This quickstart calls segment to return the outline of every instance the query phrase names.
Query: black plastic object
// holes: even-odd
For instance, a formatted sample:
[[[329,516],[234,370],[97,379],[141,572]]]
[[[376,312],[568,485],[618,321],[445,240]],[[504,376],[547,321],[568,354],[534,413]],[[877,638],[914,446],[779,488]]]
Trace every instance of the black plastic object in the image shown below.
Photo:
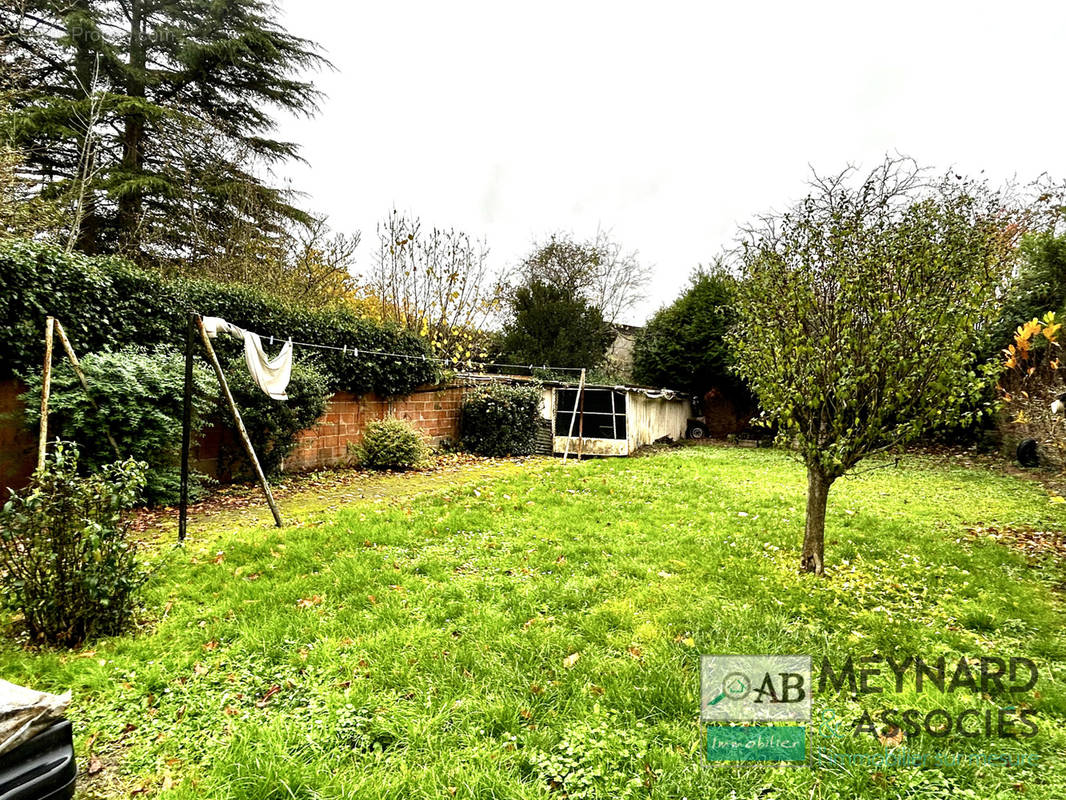
[[[76,773],[76,763],[73,748],[71,723],[63,719],[9,752],[0,756],[0,800],[68,800],[74,796]]]
[[[1019,463],[1024,467],[1035,467],[1039,465],[1039,461],[1038,444],[1035,439],[1030,438],[1020,442],[1016,451],[1016,456]]]

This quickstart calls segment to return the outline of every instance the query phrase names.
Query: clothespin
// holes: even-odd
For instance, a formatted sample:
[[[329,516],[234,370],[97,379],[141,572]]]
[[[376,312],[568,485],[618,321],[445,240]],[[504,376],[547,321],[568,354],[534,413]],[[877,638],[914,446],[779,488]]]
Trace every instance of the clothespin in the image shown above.
[[[274,337],[272,334],[270,337],[269,343],[272,347],[274,343]]]
[[[342,355],[347,355],[347,347],[346,343],[343,347],[343,350]]]
[[[354,348],[353,350],[353,354],[355,358],[358,358],[359,354],[358,348]]]

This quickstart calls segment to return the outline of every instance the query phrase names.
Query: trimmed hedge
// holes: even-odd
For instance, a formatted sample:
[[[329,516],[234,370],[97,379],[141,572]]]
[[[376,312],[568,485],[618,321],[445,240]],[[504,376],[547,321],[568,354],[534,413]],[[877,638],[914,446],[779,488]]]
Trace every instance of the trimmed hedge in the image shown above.
[[[478,455],[494,457],[512,455],[518,456],[531,454],[534,449],[539,415],[540,393],[536,388],[524,386],[510,386],[502,384],[490,384],[476,389],[465,395],[460,412],[461,442],[463,449]]]
[[[184,348],[189,311],[221,317],[238,326],[263,334],[317,344],[348,346],[350,352],[299,349],[299,359],[318,368],[327,378],[329,390],[392,396],[405,394],[437,377],[432,362],[420,359],[430,354],[424,342],[413,334],[363,319],[348,309],[313,311],[288,304],[254,288],[183,279],[168,279],[114,257],[89,257],[40,243],[16,239],[0,239],[0,330],[5,346],[5,356],[0,363],[0,379],[26,376],[39,370],[43,359],[43,332],[46,315],[59,319],[77,351],[82,354],[134,345]],[[353,355],[354,348],[412,355],[415,359]],[[218,349],[228,355],[236,355],[240,344],[220,336]]]

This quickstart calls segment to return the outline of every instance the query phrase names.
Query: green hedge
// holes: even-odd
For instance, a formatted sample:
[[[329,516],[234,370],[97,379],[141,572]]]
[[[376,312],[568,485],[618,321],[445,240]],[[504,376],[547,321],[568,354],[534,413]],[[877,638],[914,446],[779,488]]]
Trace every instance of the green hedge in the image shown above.
[[[49,409],[49,436],[77,444],[79,465],[87,473],[98,472],[119,457],[129,457],[148,465],[144,498],[148,505],[165,505],[178,502],[180,482],[181,423],[183,406],[184,358],[176,351],[159,348],[130,348],[117,351],[84,354],[81,363],[92,391],[92,400],[87,396],[66,359],[58,360],[53,371]],[[214,374],[202,365],[195,365],[192,416],[194,436],[202,429],[217,402],[218,388]],[[28,376],[29,389],[22,397],[26,421],[32,430],[40,425],[41,374],[33,373]],[[205,478],[193,469],[191,485],[193,500],[201,495]],[[119,446],[120,456],[116,456],[106,436],[109,431]]]
[[[46,315],[58,317],[77,351],[82,354],[132,345],[184,348],[188,311],[221,317],[238,326],[263,334],[306,342],[412,355],[417,359],[368,356],[298,348],[298,359],[315,366],[327,377],[329,389],[389,396],[405,394],[437,377],[431,362],[419,360],[430,352],[416,335],[370,322],[345,309],[313,311],[293,306],[252,288],[184,279],[168,279],[113,257],[88,257],[44,244],[15,239],[0,239],[0,326],[5,354],[0,363],[0,378],[23,377],[39,370],[43,357],[43,331]],[[218,346],[227,355],[237,354],[240,344],[222,336]]]
[[[491,384],[476,388],[464,397],[460,412],[461,442],[463,449],[474,454],[493,457],[530,455],[534,450],[539,416],[540,392],[537,388],[525,386],[510,386],[502,384]]]

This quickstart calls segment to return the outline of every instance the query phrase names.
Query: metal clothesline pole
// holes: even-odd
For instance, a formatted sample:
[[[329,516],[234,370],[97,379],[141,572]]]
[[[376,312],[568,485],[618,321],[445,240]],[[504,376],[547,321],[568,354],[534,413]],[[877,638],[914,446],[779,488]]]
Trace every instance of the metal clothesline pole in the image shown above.
[[[182,542],[186,539],[188,508],[189,484],[189,459],[191,444],[192,395],[194,346],[198,315],[191,311],[188,317],[186,334],[183,397],[182,436],[178,541]]]

